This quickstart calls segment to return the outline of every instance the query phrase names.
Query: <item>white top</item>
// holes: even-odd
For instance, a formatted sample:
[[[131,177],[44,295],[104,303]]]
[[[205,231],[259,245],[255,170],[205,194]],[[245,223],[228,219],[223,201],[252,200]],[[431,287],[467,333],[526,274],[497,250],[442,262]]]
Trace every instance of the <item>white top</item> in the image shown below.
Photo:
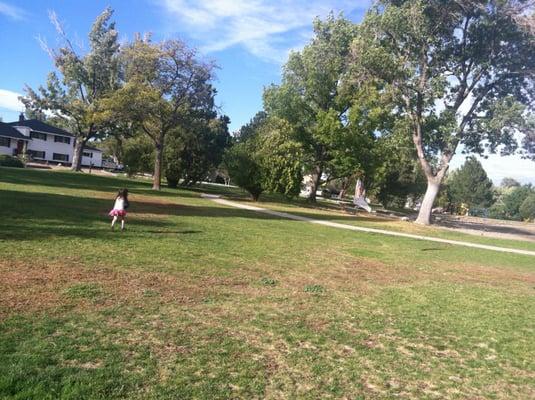
[[[115,203],[113,209],[116,210],[124,210],[124,199],[122,197],[118,197],[115,201]]]

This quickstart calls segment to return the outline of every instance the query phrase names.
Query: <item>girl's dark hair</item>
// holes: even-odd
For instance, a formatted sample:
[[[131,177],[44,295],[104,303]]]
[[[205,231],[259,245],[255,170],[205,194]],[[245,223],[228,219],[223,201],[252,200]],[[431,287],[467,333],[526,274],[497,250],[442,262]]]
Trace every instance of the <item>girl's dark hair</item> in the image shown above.
[[[128,196],[128,189],[124,188],[119,190],[117,195],[116,198],[120,197],[126,200],[127,200]]]

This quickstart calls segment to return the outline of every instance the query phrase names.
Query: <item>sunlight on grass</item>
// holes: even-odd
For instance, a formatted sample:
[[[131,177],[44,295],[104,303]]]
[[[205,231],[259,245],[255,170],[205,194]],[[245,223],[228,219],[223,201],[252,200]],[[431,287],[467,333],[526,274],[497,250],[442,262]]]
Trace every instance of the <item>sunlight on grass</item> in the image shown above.
[[[532,257],[499,253],[335,229],[224,207],[199,197],[199,189],[151,191],[149,182],[67,173],[0,168],[0,359],[0,397],[16,399],[69,398],[107,399],[226,398],[500,398],[526,399],[535,397],[535,265]],[[117,188],[127,186],[132,192],[126,232],[111,232],[107,215]],[[341,216],[296,205],[271,202],[267,205],[298,213],[320,215],[338,221]],[[372,224],[360,219],[353,223]]]

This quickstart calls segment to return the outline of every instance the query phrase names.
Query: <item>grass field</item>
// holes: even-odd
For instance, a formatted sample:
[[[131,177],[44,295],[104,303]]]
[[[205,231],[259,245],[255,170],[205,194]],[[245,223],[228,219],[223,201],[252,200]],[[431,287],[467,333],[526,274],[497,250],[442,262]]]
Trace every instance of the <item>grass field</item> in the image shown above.
[[[198,196],[201,189],[151,191],[148,182],[68,173],[0,168],[0,399],[224,399],[413,398],[535,399],[535,258],[341,230],[221,206]],[[108,215],[117,188],[127,186],[131,193],[127,232],[110,231]],[[336,221],[381,227],[381,221],[362,220],[346,215],[270,201],[266,206]],[[485,243],[532,249],[533,244],[485,239]],[[477,241],[484,239],[447,232],[452,238]],[[413,230],[412,225],[383,227]],[[442,235],[437,230],[421,228],[430,234]]]

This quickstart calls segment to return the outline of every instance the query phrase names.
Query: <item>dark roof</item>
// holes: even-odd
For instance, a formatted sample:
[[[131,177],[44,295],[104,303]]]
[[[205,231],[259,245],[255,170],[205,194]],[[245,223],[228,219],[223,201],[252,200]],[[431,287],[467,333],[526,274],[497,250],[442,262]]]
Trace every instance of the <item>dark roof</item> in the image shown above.
[[[28,119],[22,121],[10,122],[9,125],[14,126],[25,126],[29,128],[34,131],[38,131],[53,134],[55,134],[72,137],[74,136],[72,134],[64,130],[48,124],[39,120],[35,119]]]
[[[101,152],[103,151],[97,148],[86,145],[85,145],[83,149],[86,150],[88,150]]]
[[[16,139],[30,140],[31,139],[23,135],[16,129],[6,123],[0,122],[0,136],[5,137]]]

